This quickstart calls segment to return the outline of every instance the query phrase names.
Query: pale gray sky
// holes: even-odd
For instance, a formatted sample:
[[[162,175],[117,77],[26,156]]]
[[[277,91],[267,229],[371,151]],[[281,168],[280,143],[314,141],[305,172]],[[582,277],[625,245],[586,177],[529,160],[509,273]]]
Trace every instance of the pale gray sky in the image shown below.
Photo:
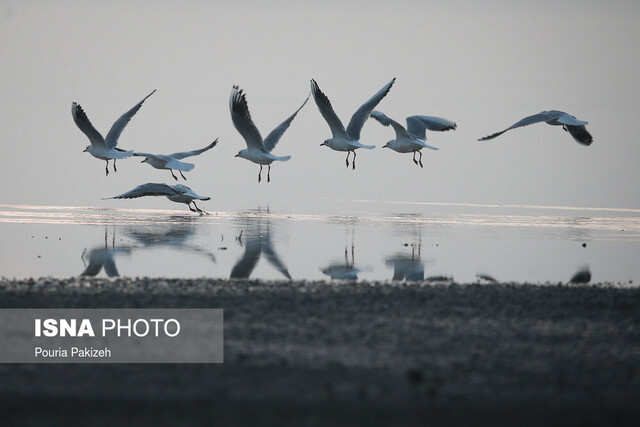
[[[138,159],[119,161],[117,173],[104,176],[104,163],[82,152],[88,141],[71,120],[71,102],[79,102],[96,128],[105,134],[115,119],[152,90],[157,89],[123,132],[119,147],[149,152],[168,153],[203,147],[217,137],[220,145],[195,159],[196,165],[185,183],[197,192],[214,198],[203,207],[210,211],[252,208],[265,203],[278,210],[314,211],[326,198],[426,202],[489,203],[640,208],[640,145],[637,119],[640,115],[640,3],[631,1],[549,1],[529,2],[423,1],[223,2],[187,1],[104,2],[88,1],[0,1],[0,6],[0,139],[2,154],[0,199],[3,203],[151,208],[174,208],[165,198],[128,201],[101,200],[145,182],[174,182],[169,173],[140,164]],[[359,150],[356,171],[344,168],[344,154],[319,146],[331,133],[312,100],[299,114],[273,153],[293,156],[289,162],[273,164],[270,184],[255,182],[259,166],[233,156],[245,145],[229,119],[228,97],[234,83],[245,90],[253,119],[264,136],[295,110],[309,93],[309,78],[315,78],[345,123],[354,110],[394,76],[398,80],[378,109],[401,122],[409,114],[437,115],[457,121],[458,131],[429,134],[429,143],[442,149],[423,153],[424,170],[414,166],[410,157],[380,148],[394,133],[371,120],[366,124],[360,141],[379,147],[371,151]],[[478,137],[503,129],[525,116],[549,109],[560,109],[587,121],[595,141],[591,147],[581,147],[558,127],[538,125],[509,132],[490,142],[477,142]]]

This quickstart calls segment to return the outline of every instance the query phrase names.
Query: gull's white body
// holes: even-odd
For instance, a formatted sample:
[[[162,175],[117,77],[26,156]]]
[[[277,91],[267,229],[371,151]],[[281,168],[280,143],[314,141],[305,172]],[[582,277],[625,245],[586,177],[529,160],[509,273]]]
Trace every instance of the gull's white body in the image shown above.
[[[258,182],[261,182],[261,173],[263,164],[269,166],[267,181],[270,181],[270,166],[273,161],[288,161],[292,156],[277,156],[270,153],[274,148],[297,114],[307,102],[309,97],[304,102],[295,112],[271,132],[264,140],[252,120],[248,107],[245,94],[237,86],[233,86],[229,102],[231,115],[234,126],[243,137],[248,148],[239,151],[235,157],[240,157],[260,165],[260,171],[258,175]]]
[[[588,146],[593,142],[593,138],[587,130],[585,126],[588,122],[579,120],[567,113],[556,110],[550,110],[526,117],[504,130],[484,137],[478,140],[483,141],[492,139],[512,129],[538,123],[544,122],[550,125],[557,126],[562,126],[565,131],[569,132],[575,141],[582,145]]]
[[[108,160],[114,160],[114,170],[117,171],[115,164],[115,160],[127,158],[133,154],[132,151],[124,150],[117,148],[118,140],[122,132],[132,118],[141,107],[145,100],[155,92],[155,89],[141,101],[128,111],[121,116],[112,126],[106,137],[103,137],[94,127],[91,123],[80,105],[75,102],[72,103],[72,116],[78,128],[87,136],[91,143],[84,151],[88,152],[93,156],[107,162],[106,169],[106,175],[109,175],[108,166]]]
[[[167,155],[137,152],[133,152],[133,156],[146,157],[141,163],[146,163],[157,169],[171,170],[170,171],[174,179],[179,179],[173,174],[173,170],[178,170],[184,179],[186,179],[182,173],[192,170],[195,165],[191,163],[179,161],[181,159],[197,155],[198,155],[212,148],[217,144],[218,140],[217,139],[204,148],[187,152],[180,152]]]
[[[420,140],[414,139],[395,139],[387,142],[382,148],[389,148],[399,153],[409,153],[421,150],[423,148],[427,148],[433,150],[439,150],[439,148],[429,145]]]
[[[377,105],[387,94],[395,81],[395,77],[361,106],[353,115],[346,129],[335,112],[328,98],[320,89],[315,80],[311,79],[311,90],[319,110],[330,128],[332,134],[332,138],[325,140],[321,145],[327,146],[332,149],[338,151],[348,152],[346,162],[348,168],[349,165],[348,159],[350,152],[354,152],[353,169],[355,169],[355,150],[359,148],[373,149],[375,146],[362,144],[359,140],[361,131],[366,121],[369,117],[372,111]]]
[[[165,196],[170,200],[174,202],[187,204],[191,211],[204,212],[199,209],[195,203],[195,200],[210,200],[210,197],[200,196],[188,187],[182,184],[171,185],[160,183],[147,183],[138,186],[128,192],[109,198],[110,199],[129,199],[150,196]],[[191,208],[191,203],[195,205],[195,210]]]
[[[239,151],[236,157],[240,157],[260,165],[269,165],[275,161],[281,161],[283,162],[289,160],[292,156],[277,156],[272,154],[268,152],[262,152],[259,150],[248,148]]]
[[[184,171],[184,172],[191,171],[195,166],[193,163],[183,162],[170,155],[162,155],[146,153],[138,153],[134,152],[133,156],[140,156],[144,155],[146,158],[142,162],[146,163],[157,169],[164,169]]]
[[[383,125],[387,126],[391,125],[394,129],[396,135],[396,139],[388,141],[382,148],[389,148],[400,153],[414,153],[414,163],[419,164],[422,168],[422,153],[420,153],[420,160],[416,162],[415,154],[424,148],[435,150],[439,150],[439,148],[426,144],[426,130],[443,131],[451,130],[457,127],[456,123],[443,118],[427,116],[410,116],[406,118],[407,126],[406,128],[380,111],[372,111],[371,116]]]

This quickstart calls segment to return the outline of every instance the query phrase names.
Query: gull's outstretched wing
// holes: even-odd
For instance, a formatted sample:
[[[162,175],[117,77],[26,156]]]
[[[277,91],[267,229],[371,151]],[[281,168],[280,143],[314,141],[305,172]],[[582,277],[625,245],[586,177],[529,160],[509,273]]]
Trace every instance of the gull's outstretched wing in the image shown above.
[[[216,146],[218,142],[218,141],[217,137],[212,143],[205,147],[204,148],[186,152],[181,152],[175,153],[168,155],[176,159],[181,159],[192,156],[198,155]]]
[[[179,192],[171,186],[163,183],[147,183],[138,186],[131,190],[120,195],[108,198],[109,199],[129,199],[147,196],[170,196],[179,194]]]
[[[256,148],[264,151],[263,140],[257,128],[253,122],[249,110],[245,95],[242,90],[240,90],[238,86],[233,86],[229,102],[232,120],[235,127],[245,140],[246,144],[249,149]]]
[[[397,140],[404,137],[410,137],[410,136],[406,129],[400,124],[387,116],[383,113],[379,111],[372,111],[371,116],[383,125],[387,126],[391,125],[395,131]]]
[[[154,89],[153,91],[132,108],[121,116],[112,126],[105,139],[106,145],[110,148],[114,148],[117,146],[118,140],[122,132],[127,125],[131,119],[138,111],[141,107],[145,100],[153,94],[156,90]]]
[[[524,118],[514,124],[508,128],[502,131],[486,136],[477,140],[483,141],[492,139],[512,129],[538,123],[545,122],[558,118],[558,112],[550,111],[543,111],[543,112],[533,115]]]
[[[407,127],[407,131],[411,134],[420,139],[426,139],[426,130],[435,131],[442,131],[455,130],[457,126],[456,123],[446,119],[438,117],[415,115],[406,118]]]
[[[88,138],[93,146],[99,146],[106,147],[105,142],[102,136],[94,127],[91,123],[80,105],[73,101],[71,109],[72,116],[76,125]]]
[[[299,111],[304,107],[307,102],[309,98],[310,94],[309,94],[301,106],[288,118],[277,127],[265,138],[264,143],[264,148],[268,151],[266,152],[271,152],[281,137],[284,133],[289,127],[291,123],[296,116]]]
[[[332,135],[335,138],[340,137],[349,138],[344,126],[334,111],[328,98],[320,89],[316,82],[312,78],[311,83],[311,90],[315,101],[321,114],[331,129]]]
[[[394,78],[361,106],[353,115],[346,129],[347,133],[352,140],[360,140],[360,133],[365,123],[372,111],[385,96],[386,96],[396,79]]]
[[[579,126],[565,125],[565,129],[571,134],[575,141],[582,145],[589,146],[593,142],[593,138],[591,134],[587,131],[584,125]]]
[[[196,166],[192,163],[185,162],[172,158],[165,164],[165,168],[177,170],[185,172],[191,171],[191,170]]]

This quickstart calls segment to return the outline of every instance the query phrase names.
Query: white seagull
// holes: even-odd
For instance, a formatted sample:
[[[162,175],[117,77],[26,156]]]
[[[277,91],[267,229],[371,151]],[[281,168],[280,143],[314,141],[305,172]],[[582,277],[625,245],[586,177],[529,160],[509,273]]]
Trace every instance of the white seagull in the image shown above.
[[[413,152],[413,162],[423,168],[421,148],[427,148],[433,150],[439,150],[439,148],[426,144],[426,130],[437,131],[442,131],[455,130],[457,126],[456,123],[449,120],[437,117],[414,115],[406,118],[407,128],[387,116],[383,113],[378,111],[372,111],[371,116],[383,125],[387,126],[391,125],[394,129],[396,134],[396,139],[388,141],[382,148],[389,148],[399,153],[406,153]],[[416,160],[416,152],[420,155],[419,160]]]
[[[170,200],[174,202],[187,204],[191,212],[208,213],[198,208],[194,200],[210,200],[210,197],[200,196],[188,187],[182,184],[170,185],[162,183],[147,183],[138,186],[127,192],[113,197],[105,198],[107,199],[129,199],[147,196],[165,196]],[[191,208],[191,203],[193,203],[195,209]]]
[[[80,105],[73,101],[71,110],[74,121],[79,129],[87,136],[92,144],[85,148],[84,152],[88,152],[95,157],[106,161],[106,174],[108,177],[108,161],[113,159],[113,164],[114,172],[116,172],[116,159],[123,159],[131,156],[133,152],[117,148],[118,139],[124,129],[131,119],[141,107],[144,101],[153,94],[157,90],[153,90],[150,94],[128,111],[121,116],[113,125],[105,138],[94,128]]]
[[[349,154],[353,152],[352,168],[355,169],[356,149],[361,148],[372,149],[376,146],[364,145],[359,142],[361,131],[371,112],[386,95],[395,81],[395,77],[360,107],[353,115],[346,129],[333,109],[328,98],[320,89],[315,80],[311,79],[311,89],[318,108],[331,130],[332,138],[326,140],[321,144],[337,151],[347,151],[346,165],[349,166]]]
[[[182,159],[200,154],[216,146],[218,139],[217,139],[204,148],[186,152],[180,152],[166,155],[137,152],[133,151],[133,156],[140,156],[146,158],[140,163],[146,163],[157,169],[168,169],[175,180],[179,179],[174,175],[173,170],[178,170],[181,176],[186,180],[186,177],[181,173],[192,170],[195,166],[194,164],[180,161]]]
[[[260,170],[258,176],[258,182],[261,182],[261,172],[264,165],[268,165],[267,182],[270,182],[270,166],[273,161],[288,161],[292,156],[274,156],[271,152],[300,110],[307,103],[309,96],[297,110],[288,118],[278,126],[263,140],[251,117],[245,95],[241,89],[237,86],[233,86],[230,97],[229,103],[232,119],[234,126],[245,140],[247,148],[239,151],[235,157],[240,157],[260,165]]]
[[[537,123],[545,122],[550,125],[558,126],[562,126],[565,131],[569,132],[576,142],[585,146],[589,146],[593,142],[593,138],[587,130],[585,126],[588,122],[579,120],[565,112],[554,110],[550,110],[526,117],[504,130],[478,139],[480,141],[490,140],[504,133],[509,130]]]

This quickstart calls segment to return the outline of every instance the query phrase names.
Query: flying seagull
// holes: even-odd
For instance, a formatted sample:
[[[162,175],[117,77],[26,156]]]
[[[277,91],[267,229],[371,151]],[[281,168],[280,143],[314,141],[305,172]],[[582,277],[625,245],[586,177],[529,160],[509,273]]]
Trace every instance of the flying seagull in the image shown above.
[[[170,185],[162,183],[147,183],[138,186],[128,192],[106,199],[129,199],[147,196],[165,196],[170,200],[174,202],[187,204],[191,212],[208,213],[198,208],[194,200],[210,200],[210,197],[201,196],[194,192],[188,187],[182,184]],[[194,208],[190,207],[193,202]]]
[[[128,111],[121,116],[113,125],[105,138],[94,128],[81,106],[75,102],[72,103],[71,111],[74,121],[79,129],[87,136],[91,143],[84,151],[89,153],[99,159],[106,161],[106,175],[108,176],[109,172],[108,167],[108,161],[113,159],[113,164],[114,172],[116,172],[116,159],[128,158],[132,155],[131,151],[124,150],[117,148],[118,140],[122,132],[132,118],[141,107],[144,101],[153,94],[157,90],[153,90],[150,94]]]
[[[443,118],[427,116],[414,115],[406,118],[407,128],[387,116],[383,113],[378,111],[372,111],[371,116],[383,125],[387,126],[391,125],[394,129],[396,134],[396,139],[388,141],[383,147],[389,148],[399,153],[406,153],[413,152],[413,162],[423,168],[421,148],[427,148],[433,150],[438,150],[439,148],[431,146],[425,143],[426,139],[426,130],[437,131],[442,131],[455,130],[457,126],[456,123]],[[416,160],[416,152],[420,155],[419,160]]]
[[[589,146],[593,141],[592,135],[587,131],[585,126],[588,122],[579,120],[565,112],[554,110],[550,110],[526,117],[504,130],[484,137],[479,139],[479,141],[489,140],[499,136],[509,130],[537,123],[545,122],[550,125],[558,126],[562,126],[565,131],[569,132],[575,141],[584,146]]]
[[[157,169],[168,169],[175,180],[179,179],[174,175],[173,170],[178,170],[183,179],[187,178],[181,173],[192,170],[195,166],[194,164],[180,161],[182,159],[200,154],[216,146],[218,139],[217,139],[204,148],[186,152],[180,152],[166,155],[137,152],[133,151],[133,156],[146,157],[141,163],[146,163]]]
[[[372,149],[376,146],[364,145],[359,142],[361,131],[371,112],[386,95],[389,91],[395,81],[395,77],[361,106],[353,115],[346,129],[333,109],[328,98],[320,89],[315,80],[311,79],[311,89],[316,103],[320,112],[331,129],[332,138],[326,140],[321,144],[337,151],[347,151],[346,165],[349,166],[349,154],[353,152],[352,168],[355,169],[356,149],[361,148]]]
[[[309,96],[297,110],[288,118],[273,130],[264,140],[252,120],[248,107],[245,94],[238,86],[233,86],[230,97],[229,103],[233,124],[238,131],[245,140],[247,148],[239,151],[235,157],[240,157],[260,165],[260,170],[258,176],[258,182],[260,182],[263,165],[268,165],[267,182],[270,182],[270,166],[273,161],[288,161],[292,156],[276,156],[270,153],[274,148],[297,114],[308,101]]]

